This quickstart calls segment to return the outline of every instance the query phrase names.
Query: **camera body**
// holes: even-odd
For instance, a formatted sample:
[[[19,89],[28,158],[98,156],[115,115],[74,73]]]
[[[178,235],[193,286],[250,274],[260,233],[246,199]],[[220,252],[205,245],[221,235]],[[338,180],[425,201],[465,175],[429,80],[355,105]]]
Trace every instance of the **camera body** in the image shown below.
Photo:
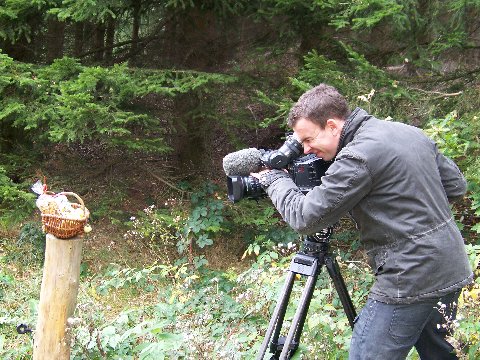
[[[274,169],[286,169],[295,183],[303,193],[306,193],[315,187],[321,184],[321,178],[325,173],[332,162],[328,162],[312,154],[300,157],[303,151],[303,146],[293,136],[289,136],[283,145],[278,150],[268,151],[263,154],[261,158],[262,165],[267,168]],[[244,198],[257,199],[267,196],[256,177],[248,176],[228,176],[227,180],[228,198],[234,203],[239,201]]]
[[[295,183],[303,193],[307,193],[315,187],[321,184],[321,179],[325,174],[332,162],[328,162],[311,154],[295,160],[287,167],[289,173]]]

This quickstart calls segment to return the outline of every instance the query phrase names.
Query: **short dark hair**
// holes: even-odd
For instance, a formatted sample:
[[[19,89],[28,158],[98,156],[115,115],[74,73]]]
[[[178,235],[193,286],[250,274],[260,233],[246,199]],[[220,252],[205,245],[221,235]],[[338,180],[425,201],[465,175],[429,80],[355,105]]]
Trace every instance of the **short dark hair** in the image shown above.
[[[287,123],[288,127],[293,127],[300,118],[305,118],[317,124],[323,129],[325,128],[327,119],[334,118],[344,120],[349,116],[350,112],[346,99],[338,92],[336,88],[326,84],[321,84],[304,93],[290,110]]]

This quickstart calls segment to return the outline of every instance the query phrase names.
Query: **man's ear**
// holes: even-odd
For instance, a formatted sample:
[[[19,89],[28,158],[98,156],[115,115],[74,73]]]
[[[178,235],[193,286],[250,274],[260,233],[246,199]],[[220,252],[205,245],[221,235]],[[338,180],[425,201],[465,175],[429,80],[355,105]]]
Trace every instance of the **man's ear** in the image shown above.
[[[343,127],[343,124],[344,122],[337,119],[331,118],[326,121],[326,129],[331,131],[333,136],[335,136],[339,135]]]

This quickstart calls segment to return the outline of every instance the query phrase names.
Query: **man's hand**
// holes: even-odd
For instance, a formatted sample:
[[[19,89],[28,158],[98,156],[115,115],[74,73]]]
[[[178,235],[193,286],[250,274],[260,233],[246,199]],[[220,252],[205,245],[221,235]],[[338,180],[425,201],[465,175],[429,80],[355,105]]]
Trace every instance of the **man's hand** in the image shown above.
[[[270,169],[266,169],[259,172],[249,174],[257,179],[260,180],[261,176],[268,173],[269,172],[273,170]]]
[[[250,175],[258,179],[261,185],[264,190],[269,187],[272,183],[280,178],[290,178],[290,174],[289,176],[287,169],[280,170],[276,169],[266,169],[268,170],[263,170],[257,173],[251,173]]]

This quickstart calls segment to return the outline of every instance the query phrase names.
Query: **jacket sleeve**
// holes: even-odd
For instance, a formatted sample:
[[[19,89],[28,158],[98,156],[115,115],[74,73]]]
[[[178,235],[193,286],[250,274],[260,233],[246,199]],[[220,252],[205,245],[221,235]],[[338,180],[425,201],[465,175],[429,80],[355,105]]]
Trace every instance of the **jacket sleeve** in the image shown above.
[[[436,159],[443,187],[449,201],[453,201],[458,199],[462,197],[465,193],[467,188],[467,184],[466,180],[456,164],[455,165],[454,161],[441,154],[437,149],[437,154]]]
[[[364,160],[356,154],[343,150],[322,178],[322,184],[314,188],[305,195],[299,189],[291,179],[283,178],[276,181],[267,188],[267,193],[284,220],[296,231],[303,234],[312,234],[319,231],[336,222],[346,213],[354,207],[372,188],[372,178],[369,170]]]

